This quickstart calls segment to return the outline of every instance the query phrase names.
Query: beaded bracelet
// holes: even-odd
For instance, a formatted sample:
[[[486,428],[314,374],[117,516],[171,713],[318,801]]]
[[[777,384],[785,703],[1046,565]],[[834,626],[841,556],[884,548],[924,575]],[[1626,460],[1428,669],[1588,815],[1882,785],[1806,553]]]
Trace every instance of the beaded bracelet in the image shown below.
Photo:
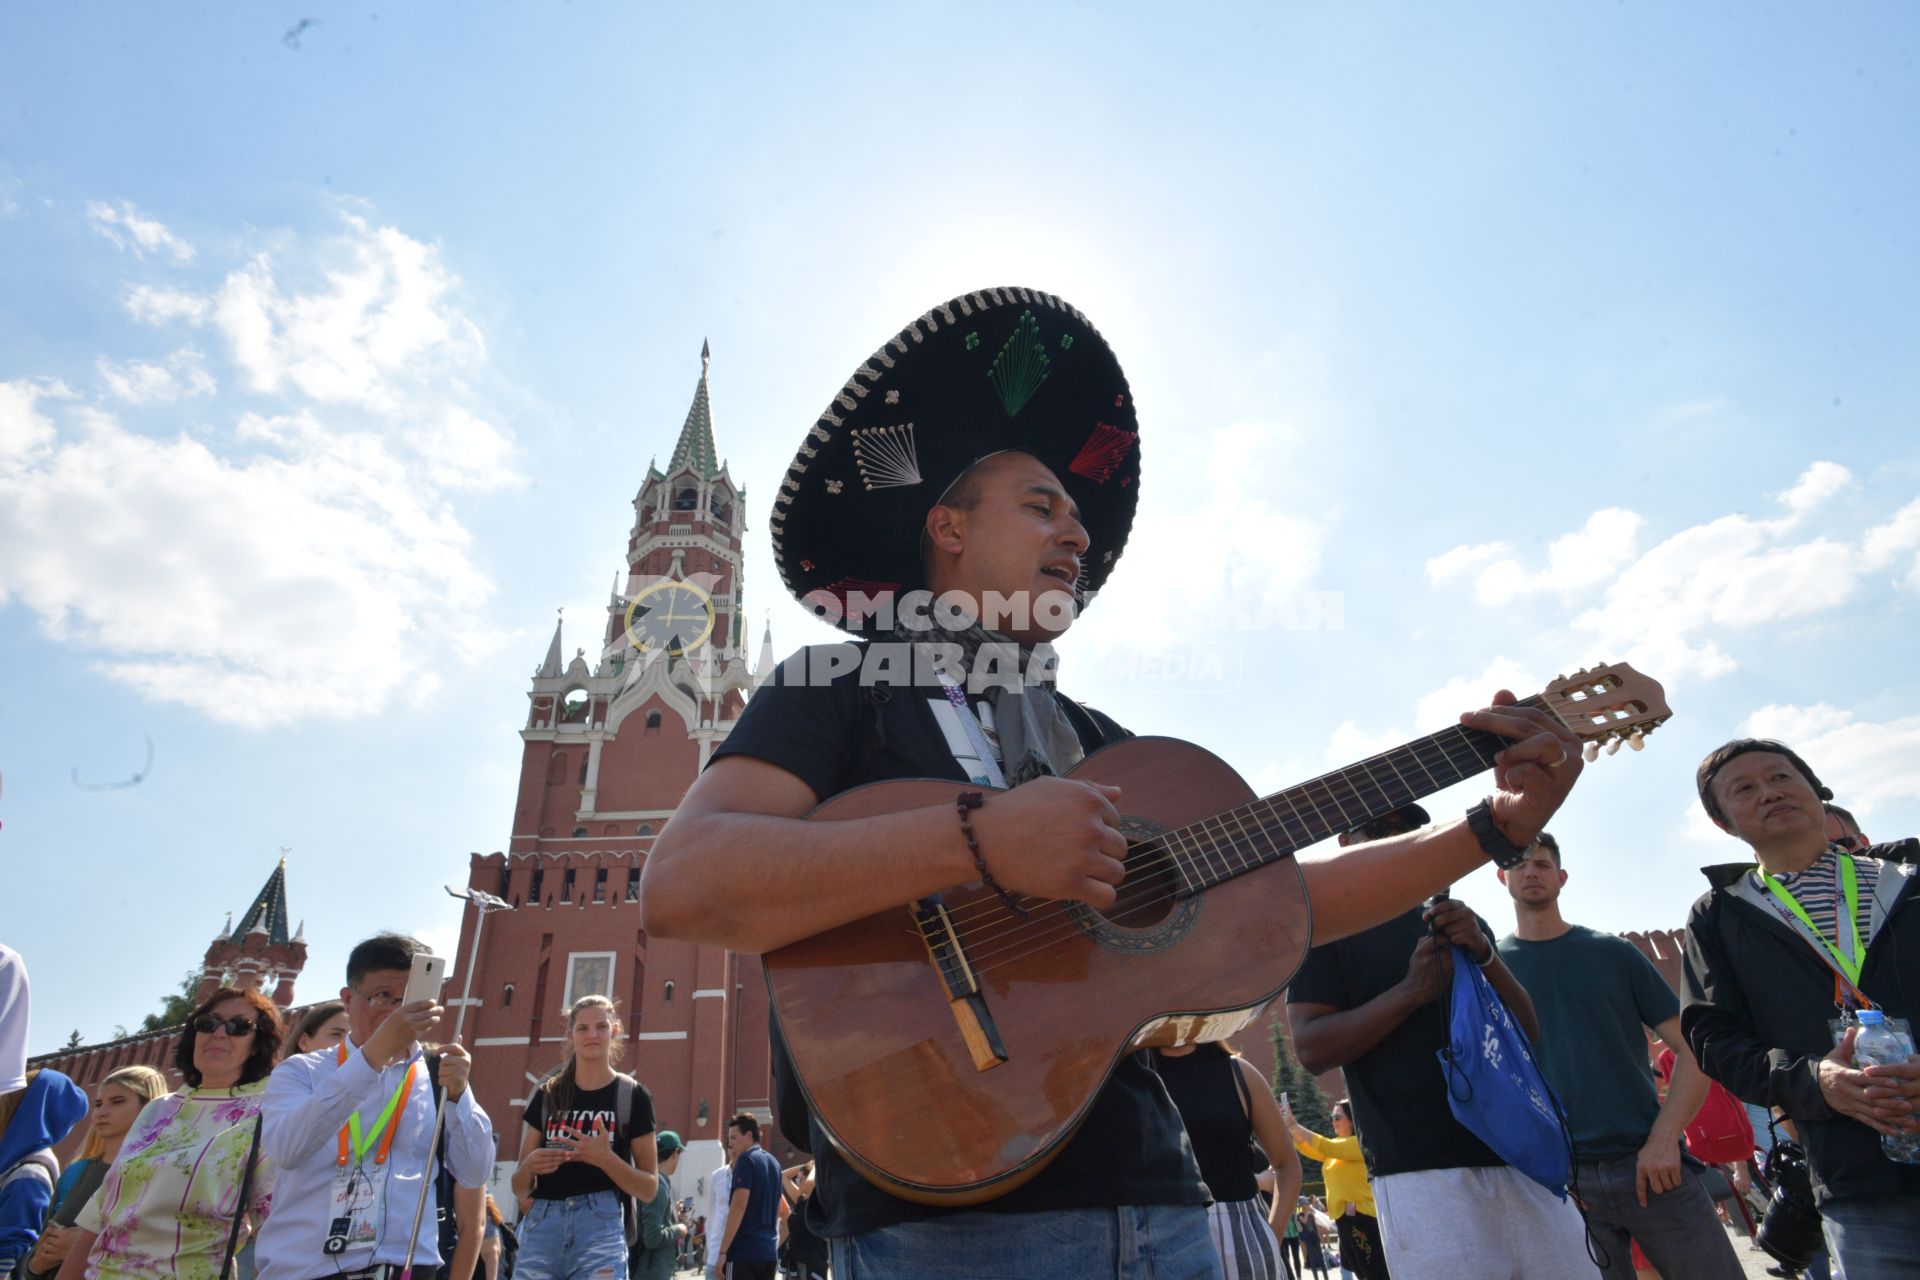
[[[1029,913],[1016,898],[998,883],[986,865],[970,821],[970,811],[983,807],[985,801],[982,793],[975,791],[961,792],[956,798],[956,807],[962,832],[984,884],[995,892],[1009,909],[1022,919],[1028,918]]]

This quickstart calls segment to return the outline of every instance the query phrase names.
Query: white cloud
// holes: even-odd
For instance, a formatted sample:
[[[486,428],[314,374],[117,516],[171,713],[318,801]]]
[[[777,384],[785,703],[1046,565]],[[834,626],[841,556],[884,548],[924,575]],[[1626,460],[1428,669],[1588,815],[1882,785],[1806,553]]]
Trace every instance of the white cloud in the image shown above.
[[[265,252],[228,276],[211,301],[213,319],[253,390],[269,394],[287,387],[324,404],[350,404],[390,410],[404,403],[411,387],[431,368],[465,364],[485,355],[481,332],[449,298],[459,281],[440,261],[438,249],[388,227],[377,227],[348,214],[345,233],[321,248],[324,271],[308,291],[300,291],[299,276]],[[295,277],[290,288],[281,281],[287,273]]]
[[[473,388],[490,382],[483,341],[456,301],[456,282],[429,245],[349,217],[343,230],[314,240],[282,234],[209,295],[136,283],[124,301],[133,318],[153,324],[217,322],[227,341],[211,355],[186,347],[161,360],[98,358],[97,403],[50,382],[0,383],[0,602],[22,604],[50,637],[88,653],[99,673],[155,700],[191,706],[218,720],[255,727],[375,713],[397,700],[429,696],[449,663],[474,659],[502,641],[480,613],[493,589],[453,505],[457,493],[521,483],[511,436]],[[142,406],[144,422],[166,422],[167,404],[197,396],[191,434],[171,425],[143,435],[101,407],[108,402]],[[128,236],[130,213],[107,224]],[[228,402],[250,384],[250,403]],[[320,281],[306,291],[281,281]],[[214,368],[229,350],[234,367]]]
[[[1878,722],[1858,721],[1852,712],[1822,704],[1809,706],[1771,705],[1755,711],[1742,726],[1745,735],[1776,738],[1793,747],[1835,793],[1836,801],[1855,812],[1867,832],[1884,839],[1901,833],[1871,831],[1871,806],[1920,801],[1920,716]]]
[[[1556,539],[1548,548],[1548,566],[1542,570],[1530,573],[1514,558],[1498,560],[1482,570],[1475,580],[1476,597],[1484,604],[1497,607],[1524,593],[1553,590],[1571,594],[1610,577],[1635,554],[1637,534],[1643,519],[1636,513],[1621,508],[1608,508],[1592,513],[1583,529]],[[1467,549],[1457,547],[1448,557]]]
[[[1429,580],[1436,583],[1491,560],[1508,558],[1512,552],[1510,545],[1504,542],[1484,543],[1458,546],[1443,554],[1429,559],[1425,564]]]
[[[1838,464],[1826,461],[1815,461],[1799,478],[1792,488],[1778,497],[1789,510],[1788,521],[1795,521],[1813,510],[1852,483],[1852,475],[1848,469]]]
[[[0,466],[5,466],[9,459],[24,457],[51,441],[54,434],[53,424],[38,410],[38,401],[43,398],[63,399],[71,397],[71,391],[58,382],[20,380],[0,383]]]
[[[163,224],[141,214],[131,202],[121,201],[117,207],[104,201],[93,201],[87,205],[87,214],[96,231],[122,249],[143,258],[150,254],[166,256],[179,263],[191,261],[195,255],[193,247],[178,238]]]
[[[162,363],[137,360],[114,362],[103,356],[96,361],[96,367],[109,394],[120,401],[137,406],[171,403],[182,398],[210,395],[216,390],[215,380],[207,370],[201,353],[191,348],[184,348],[173,353]]]
[[[1713,678],[1737,666],[1720,642],[1722,633],[1817,615],[1852,599],[1864,574],[1920,547],[1920,500],[1854,541],[1826,535],[1798,536],[1802,519],[1853,482],[1850,472],[1836,464],[1816,460],[1779,499],[1787,512],[1771,519],[1729,514],[1676,532],[1641,554],[1636,547],[1641,516],[1616,507],[1593,513],[1581,530],[1550,543],[1544,569],[1533,571],[1511,556],[1487,564],[1475,578],[1475,598],[1488,607],[1503,607],[1525,593],[1550,589],[1588,593],[1606,583],[1600,603],[1577,614],[1571,627],[1591,655],[1631,661],[1670,680],[1686,674]],[[1487,557],[1485,545],[1456,548],[1429,562],[1429,574],[1436,582]],[[1907,582],[1920,589],[1919,558]]]
[[[125,310],[135,319],[148,324],[161,325],[177,319],[196,325],[205,321],[213,306],[208,298],[190,292],[142,284],[131,287],[124,301]]]
[[[436,482],[449,489],[482,491],[518,487],[527,481],[515,465],[519,451],[503,432],[460,406],[452,406],[441,419],[418,431],[411,440]]]
[[[404,686],[418,692],[431,677],[434,630],[490,594],[490,584],[468,556],[468,535],[429,488],[416,481],[378,438],[328,432],[310,418],[249,459],[225,459],[192,438],[157,440],[135,434],[97,414],[84,431],[26,466],[0,466],[0,542],[13,549],[0,570],[0,593],[19,598],[52,637],[99,653],[101,672],[158,700],[192,705],[217,719],[256,727],[311,716],[348,716],[376,711]]]

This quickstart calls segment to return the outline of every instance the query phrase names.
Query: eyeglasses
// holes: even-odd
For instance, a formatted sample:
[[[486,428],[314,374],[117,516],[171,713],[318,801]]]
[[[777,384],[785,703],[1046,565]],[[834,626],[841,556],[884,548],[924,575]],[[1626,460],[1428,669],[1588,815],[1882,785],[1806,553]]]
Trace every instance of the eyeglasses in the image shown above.
[[[211,1014],[202,1014],[191,1022],[196,1033],[211,1034],[217,1030],[224,1028],[230,1037],[237,1038],[254,1034],[257,1029],[253,1019],[236,1016],[223,1020]]]
[[[403,1003],[403,997],[391,995],[381,992],[367,992],[356,987],[351,989],[373,1008],[393,1008]]]
[[[1861,850],[1870,847],[1869,841],[1863,834],[1851,833],[1836,837],[1832,843],[1837,845],[1844,850],[1853,851]]]

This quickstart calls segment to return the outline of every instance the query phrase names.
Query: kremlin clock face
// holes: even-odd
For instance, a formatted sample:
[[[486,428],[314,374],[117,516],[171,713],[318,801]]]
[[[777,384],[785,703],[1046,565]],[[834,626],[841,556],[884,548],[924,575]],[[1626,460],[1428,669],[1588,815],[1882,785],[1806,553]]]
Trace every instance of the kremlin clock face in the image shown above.
[[[649,657],[663,653],[670,657],[681,657],[705,643],[711,634],[715,619],[714,607],[708,594],[692,583],[671,580],[658,582],[641,591],[628,605],[625,622],[626,632],[635,649]]]

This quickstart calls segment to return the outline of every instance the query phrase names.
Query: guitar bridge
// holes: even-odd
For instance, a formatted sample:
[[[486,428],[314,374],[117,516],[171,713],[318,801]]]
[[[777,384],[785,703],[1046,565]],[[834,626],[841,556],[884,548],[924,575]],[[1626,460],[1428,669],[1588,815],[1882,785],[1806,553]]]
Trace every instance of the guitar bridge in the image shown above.
[[[976,1071],[987,1071],[1006,1062],[1009,1058],[945,902],[938,894],[921,900],[914,914],[923,940],[947,990],[951,1009]]]

